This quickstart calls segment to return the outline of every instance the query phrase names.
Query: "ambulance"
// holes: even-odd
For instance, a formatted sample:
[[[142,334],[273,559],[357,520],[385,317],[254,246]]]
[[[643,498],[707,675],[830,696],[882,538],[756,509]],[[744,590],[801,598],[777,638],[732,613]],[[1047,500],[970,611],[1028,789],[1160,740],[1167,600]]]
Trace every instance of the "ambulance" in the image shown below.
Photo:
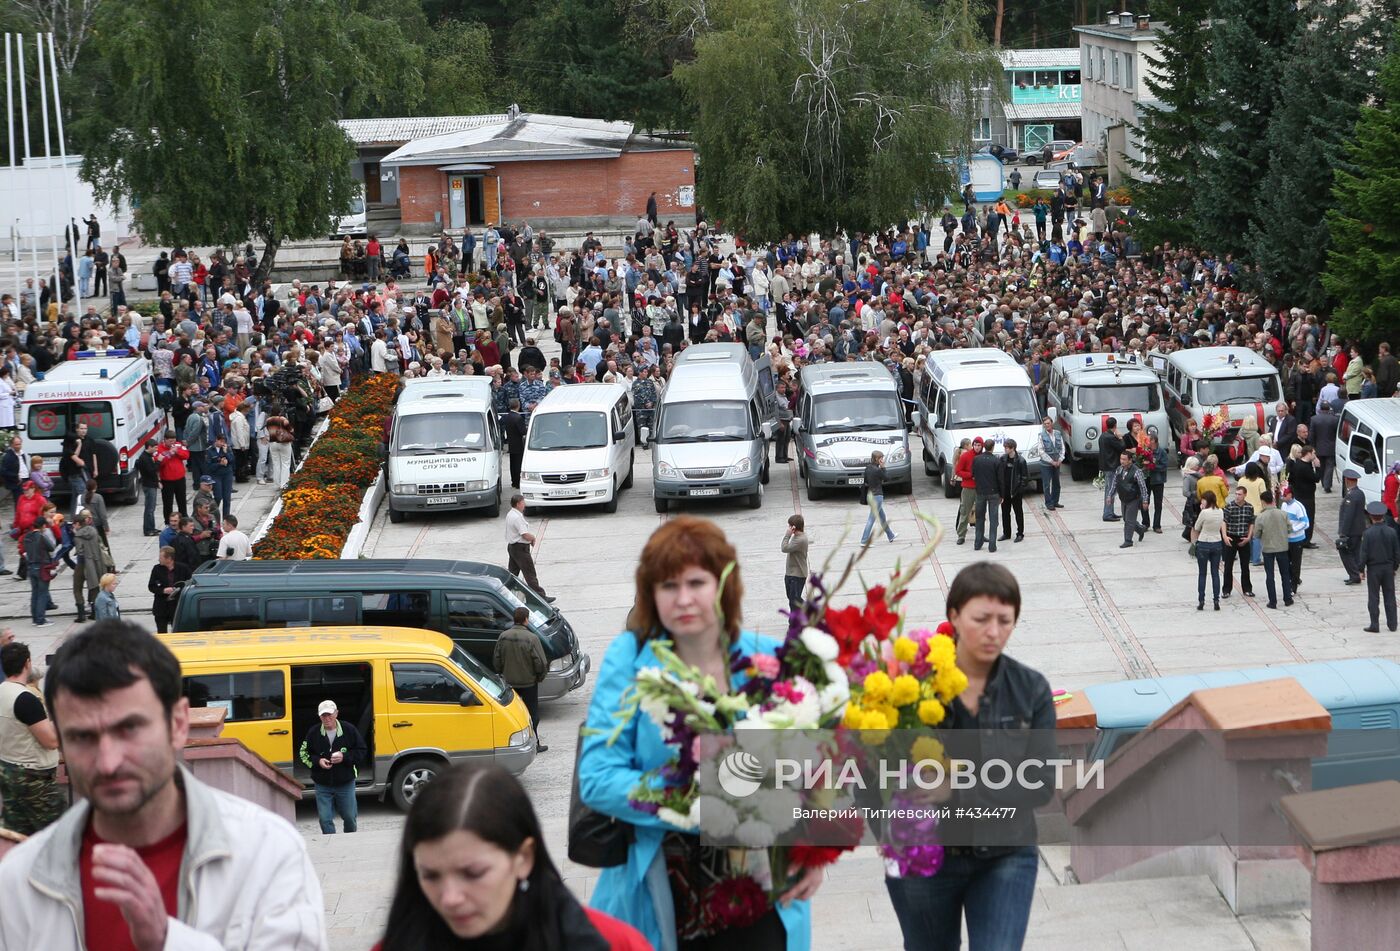
[[[1172,442],[1161,382],[1156,372],[1140,361],[1136,354],[1092,353],[1057,358],[1052,362],[1047,395],[1048,413],[1061,429],[1074,478],[1090,478],[1098,469],[1098,440],[1110,417],[1117,418],[1121,431],[1126,432],[1131,420],[1141,421],[1148,435],[1157,435],[1162,445],[1170,449]]]
[[[1208,436],[1211,447],[1223,466],[1239,464],[1248,456],[1247,439],[1243,431],[1249,428],[1261,433],[1269,431],[1275,420],[1275,409],[1281,397],[1282,388],[1278,369],[1258,353],[1243,347],[1205,347],[1174,352],[1167,357],[1164,367],[1158,370],[1163,380],[1174,442],[1184,434],[1190,421],[1194,420]]]
[[[64,440],[78,423],[87,423],[89,437],[95,440],[100,492],[134,503],[141,493],[135,463],[148,440],[161,438],[166,426],[164,413],[158,403],[149,361],[126,350],[79,351],[74,359],[60,363],[27,387],[16,422],[23,440],[23,452],[44,457],[47,471],[55,474],[53,492],[65,496],[69,487],[56,476]]]

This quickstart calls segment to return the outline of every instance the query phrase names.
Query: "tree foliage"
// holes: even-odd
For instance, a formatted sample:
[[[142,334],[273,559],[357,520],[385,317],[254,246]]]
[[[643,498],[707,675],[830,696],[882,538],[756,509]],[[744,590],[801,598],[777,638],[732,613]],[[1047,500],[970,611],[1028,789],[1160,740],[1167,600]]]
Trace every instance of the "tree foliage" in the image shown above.
[[[1397,30],[1381,69],[1376,103],[1362,108],[1353,134],[1345,147],[1347,163],[1336,170],[1332,194],[1336,205],[1326,216],[1332,242],[1322,283],[1338,303],[1332,317],[1332,327],[1344,336],[1374,339],[1395,334],[1400,328],[1400,220],[1390,213],[1400,182],[1400,40]]]
[[[1191,223],[1194,194],[1206,156],[1201,144],[1201,115],[1206,97],[1206,55],[1210,44],[1206,18],[1212,0],[1182,0],[1166,14],[1152,67],[1141,79],[1150,95],[1141,105],[1143,119],[1133,132],[1142,144],[1145,160],[1132,162],[1136,174],[1133,186],[1134,201],[1140,213],[1142,235],[1148,242],[1190,243],[1195,233]]]
[[[115,80],[102,107],[82,117],[79,134],[85,158],[82,173],[101,197],[132,196],[138,204],[136,224],[149,243],[238,246],[254,235],[265,245],[260,267],[266,274],[282,241],[325,236],[335,216],[347,211],[355,190],[349,168],[355,153],[335,119],[398,97],[414,102],[421,97],[421,51],[406,42],[396,23],[356,8],[351,0],[246,0],[236,5],[213,0],[124,0],[104,6],[94,48]],[[362,69],[366,49],[396,64],[393,70]],[[151,24],[183,24],[180,41]]]
[[[517,94],[516,84],[498,73],[493,64],[492,34],[486,24],[446,18],[439,22],[428,35],[425,43],[424,94],[423,113],[431,115],[471,115],[504,111]]]
[[[1267,134],[1279,103],[1287,50],[1291,49],[1302,20],[1295,0],[1215,0],[1206,68],[1207,93],[1200,107],[1201,135],[1198,146],[1206,149],[1195,194],[1193,224],[1197,230],[1196,243],[1220,253],[1242,256],[1248,251],[1246,235],[1260,220],[1260,205],[1256,200],[1256,189],[1268,166]]]
[[[699,185],[702,201],[714,218],[758,241],[777,238],[790,231],[870,230],[906,217],[915,206],[938,204],[956,188],[951,166],[943,157],[962,151],[970,137],[974,89],[1001,76],[998,61],[978,39],[965,7],[957,2],[935,10],[911,0],[717,0],[690,7],[697,32],[694,61],[677,67],[676,75],[696,113],[691,132],[701,158]]]
[[[1375,53],[1387,47],[1396,4],[1378,2],[1361,11],[1342,4],[1322,4],[1311,8],[1316,18],[1297,33],[1294,48],[1288,52],[1276,109],[1266,136],[1268,171],[1256,185],[1255,198],[1259,212],[1249,231],[1248,247],[1259,285],[1272,302],[1317,311],[1329,303],[1321,281],[1330,239],[1326,215],[1333,202],[1333,169],[1344,162],[1342,143],[1355,127],[1360,108],[1372,90]]]

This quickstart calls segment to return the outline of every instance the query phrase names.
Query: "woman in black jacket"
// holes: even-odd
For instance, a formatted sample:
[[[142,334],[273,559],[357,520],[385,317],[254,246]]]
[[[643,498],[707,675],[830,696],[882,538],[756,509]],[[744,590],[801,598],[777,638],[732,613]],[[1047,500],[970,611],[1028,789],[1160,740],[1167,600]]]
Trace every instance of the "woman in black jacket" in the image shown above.
[[[1016,527],[1014,542],[1022,542],[1024,535],[1024,513],[1022,495],[1029,481],[1027,463],[1017,450],[1017,443],[1008,438],[1004,443],[1004,454],[999,461],[998,478],[1002,528],[1001,541],[1011,537],[1011,517],[1014,512]]]

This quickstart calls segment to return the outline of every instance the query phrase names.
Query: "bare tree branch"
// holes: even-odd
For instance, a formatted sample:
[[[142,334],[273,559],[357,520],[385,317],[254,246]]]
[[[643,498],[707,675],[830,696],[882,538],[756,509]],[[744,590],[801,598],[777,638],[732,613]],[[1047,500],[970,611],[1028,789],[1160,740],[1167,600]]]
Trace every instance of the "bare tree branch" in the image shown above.
[[[97,12],[104,0],[8,0],[35,24],[41,32],[50,32],[54,33],[55,47],[60,69],[66,74],[72,72],[86,42],[90,36]]]

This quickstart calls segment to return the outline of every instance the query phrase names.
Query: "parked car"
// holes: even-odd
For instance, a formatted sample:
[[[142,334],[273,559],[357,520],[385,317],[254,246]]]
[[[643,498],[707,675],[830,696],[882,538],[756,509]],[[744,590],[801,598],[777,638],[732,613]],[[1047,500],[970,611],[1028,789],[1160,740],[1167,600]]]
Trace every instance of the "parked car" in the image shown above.
[[[1017,149],[993,143],[982,147],[977,150],[978,154],[990,154],[997,158],[1005,164],[1015,164],[1021,160],[1021,155]]]
[[[1072,140],[1053,140],[1041,148],[1039,155],[1041,164],[1047,165],[1056,161],[1063,161],[1070,151],[1078,144]]]
[[[1052,169],[1043,169],[1035,172],[1032,180],[1033,188],[1053,191],[1058,188],[1062,177],[1060,171]]]

